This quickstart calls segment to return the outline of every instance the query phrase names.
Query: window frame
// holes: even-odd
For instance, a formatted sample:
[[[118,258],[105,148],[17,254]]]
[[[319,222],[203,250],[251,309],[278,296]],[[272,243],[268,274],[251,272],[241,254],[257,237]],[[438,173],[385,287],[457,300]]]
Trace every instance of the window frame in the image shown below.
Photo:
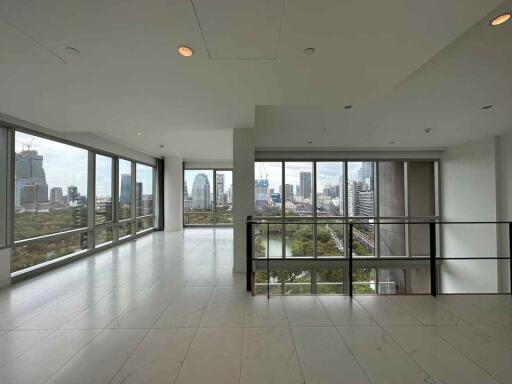
[[[328,221],[329,219],[340,220],[346,224],[359,219],[374,219],[374,256],[353,257],[362,268],[366,265],[376,269],[401,268],[411,268],[415,263],[405,265],[399,261],[393,260],[377,264],[371,262],[375,259],[385,260],[387,256],[382,256],[380,250],[380,225],[385,223],[380,220],[400,220],[404,222],[408,222],[420,219],[440,221],[441,213],[440,189],[441,185],[440,174],[441,158],[329,158],[313,159],[307,158],[293,159],[281,158],[277,159],[269,158],[257,158],[253,163],[268,162],[281,163],[282,170],[281,185],[284,191],[285,180],[285,163],[290,162],[313,162],[312,180],[313,211],[311,216],[303,217],[313,222],[322,221]],[[317,163],[340,162],[344,163],[343,208],[343,215],[324,217],[318,215],[317,206]],[[374,162],[373,201],[373,216],[349,216],[348,209],[348,166],[350,162]],[[404,202],[405,216],[380,216],[380,202],[379,183],[380,177],[379,166],[380,162],[404,162]],[[409,180],[408,175],[410,162],[425,162],[432,163],[433,175],[434,216],[409,216]],[[284,197],[282,197],[283,202],[280,216],[258,216],[255,209],[254,217],[258,219],[268,219],[270,223],[274,220],[281,221],[298,217],[285,215]],[[329,257],[317,256],[317,241],[316,226],[313,226],[313,255],[308,257],[301,257],[307,265],[309,260],[321,258],[329,263]],[[283,227],[281,231],[282,254],[280,259],[273,258],[270,263],[284,263],[292,257],[286,257],[286,245],[285,240],[286,234]],[[411,244],[408,229],[409,225],[405,223],[405,246],[406,254],[403,259],[414,259],[410,252]],[[344,281],[348,281],[348,269],[346,265],[348,258],[348,247],[345,247],[344,255],[336,258],[344,259],[340,264],[338,260],[338,266],[342,264],[345,275]],[[318,281],[313,267],[311,280],[312,294],[316,293],[316,286],[313,282]],[[348,225],[344,225],[344,244],[348,244]],[[438,257],[442,257],[441,253],[442,247],[442,238],[438,232],[440,240],[439,244]],[[419,266],[425,264],[419,259],[417,265]],[[253,202],[256,198],[254,188],[253,190]],[[255,236],[252,236],[252,241],[255,242]],[[345,288],[348,289],[348,285],[344,284]],[[378,276],[376,282],[378,288]],[[311,262],[314,267],[314,261]]]
[[[186,167],[185,163],[183,163],[182,168],[182,224],[183,228],[191,227],[224,227],[228,228],[233,227],[233,223],[218,223],[217,212],[217,190],[216,185],[217,175],[217,171],[224,172],[231,172],[233,178],[233,168],[216,167],[212,168],[200,167]],[[191,224],[185,222],[185,216],[187,213],[185,210],[184,200],[185,178],[186,171],[212,171],[213,177],[212,175],[213,180],[212,191],[212,198],[213,206],[211,211],[206,211],[203,213],[210,213],[213,217],[213,222],[210,224]]]
[[[12,248],[11,261],[15,256],[15,249],[17,245],[31,244],[40,241],[52,241],[83,233],[87,234],[86,245],[84,249],[22,269],[15,271],[11,270],[10,276],[12,281],[18,281],[82,257],[88,256],[97,252],[103,250],[144,235],[155,230],[156,212],[154,208],[152,214],[141,217],[136,217],[135,209],[131,210],[130,218],[119,220],[117,207],[119,187],[118,176],[119,160],[125,160],[131,162],[132,174],[137,163],[151,167],[153,171],[153,195],[155,195],[156,187],[156,165],[133,159],[95,148],[21,126],[0,121],[1,126],[7,129],[9,138],[8,153],[8,203],[7,232],[9,237],[5,247]],[[16,132],[19,132],[81,149],[87,151],[87,223],[85,227],[14,241],[14,206],[15,172],[15,149],[14,144]],[[112,221],[99,224],[95,224],[96,214],[96,155],[110,158],[112,162]],[[95,232],[104,228],[112,228],[112,241],[96,245]],[[136,232],[137,220],[153,217],[153,226],[142,231]],[[119,228],[128,222],[131,224],[131,232],[129,236],[119,238]],[[136,180],[133,176],[131,181],[132,203],[135,198],[134,192]]]

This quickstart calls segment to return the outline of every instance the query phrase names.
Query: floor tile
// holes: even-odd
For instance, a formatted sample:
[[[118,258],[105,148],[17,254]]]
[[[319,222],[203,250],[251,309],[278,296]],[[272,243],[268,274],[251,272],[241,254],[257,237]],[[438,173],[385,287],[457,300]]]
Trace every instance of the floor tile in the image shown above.
[[[338,330],[369,379],[373,383],[390,383],[399,384],[428,383],[429,375],[389,336],[379,327],[339,327]]]
[[[371,316],[367,313],[357,301],[347,296],[319,296],[318,298],[334,324],[338,326],[349,326],[353,325],[360,326],[367,326],[374,325],[375,323]]]
[[[386,297],[382,296],[357,296],[356,301],[361,304],[368,313],[381,325],[417,325],[421,324],[417,318],[416,318],[404,309]]]
[[[0,367],[1,367],[13,361],[23,353],[36,345],[51,334],[54,331],[46,330],[37,330],[19,331],[15,330],[13,331],[7,331],[0,333]]]
[[[114,376],[131,354],[147,332],[146,330],[114,330],[108,329],[103,332],[83,349],[71,360],[58,371],[48,382],[52,384],[69,384],[108,383]]]
[[[244,307],[247,294],[244,290],[237,287],[216,287],[213,293],[206,309],[200,325],[202,327],[242,327],[244,322]]]
[[[291,326],[331,326],[333,325],[326,311],[315,296],[290,296],[286,297],[283,297],[286,313]]]
[[[272,297],[268,300],[266,297],[256,296],[257,297],[248,296],[245,303],[244,322],[244,327],[261,327],[284,326],[288,326],[288,321],[284,307],[284,305],[281,297]]]
[[[294,327],[292,330],[296,348],[302,367],[305,382],[313,384],[347,383],[348,384],[369,384],[370,382],[335,328],[331,327]]]
[[[198,384],[202,383],[217,384],[230,384],[239,383],[241,363],[243,328],[203,328],[198,330],[186,357],[183,366],[175,383],[178,384]]]
[[[424,370],[441,383],[470,384],[496,383],[496,381],[486,372],[440,337],[426,327],[412,326],[405,327],[386,327],[386,331],[390,334],[392,338],[400,344]]]

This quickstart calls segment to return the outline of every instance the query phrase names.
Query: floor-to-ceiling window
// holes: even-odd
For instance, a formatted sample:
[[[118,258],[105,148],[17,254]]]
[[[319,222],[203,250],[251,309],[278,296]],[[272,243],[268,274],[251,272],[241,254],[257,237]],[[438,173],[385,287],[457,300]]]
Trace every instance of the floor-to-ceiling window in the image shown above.
[[[436,202],[437,176],[437,161],[417,160],[417,161],[257,161],[255,165],[255,216],[268,219],[268,223],[255,225],[253,231],[255,257],[317,259],[322,259],[326,262],[314,263],[311,268],[291,267],[302,263],[279,263],[279,269],[270,267],[271,291],[283,294],[318,293],[342,293],[344,283],[348,278],[347,271],[328,262],[348,257],[349,223],[352,227],[352,258],[362,261],[353,268],[353,293],[421,293],[429,288],[424,285],[429,268],[403,266],[395,260],[400,258],[429,255],[428,224],[404,224],[420,220],[434,220],[439,216]],[[256,278],[256,283],[266,281],[266,271],[260,271]],[[375,258],[391,260],[385,263],[370,262]]]
[[[153,204],[154,176],[154,167],[125,159],[121,159],[93,150],[59,140],[9,128],[15,136],[13,194],[14,217],[12,221],[14,250],[11,260],[11,272],[16,275],[64,257],[73,256],[110,244],[141,231],[153,228],[154,218]],[[117,194],[117,207],[113,204],[113,198]],[[137,182],[133,176],[136,171]]]
[[[232,170],[224,169],[185,169],[184,174],[183,197],[183,222],[185,226],[200,225],[212,226],[215,225],[232,225]]]

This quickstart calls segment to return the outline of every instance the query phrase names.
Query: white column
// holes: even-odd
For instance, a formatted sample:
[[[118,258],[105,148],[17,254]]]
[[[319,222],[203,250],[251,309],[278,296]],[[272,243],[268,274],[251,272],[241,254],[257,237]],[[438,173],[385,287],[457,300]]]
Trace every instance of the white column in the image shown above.
[[[234,239],[234,272],[244,272],[246,268],[246,217],[254,214],[254,171],[255,149],[254,130],[247,128],[244,129],[238,128],[233,130],[233,217]]]
[[[183,230],[183,168],[183,159],[179,157],[168,156],[164,158],[164,229],[167,231],[178,231]]]

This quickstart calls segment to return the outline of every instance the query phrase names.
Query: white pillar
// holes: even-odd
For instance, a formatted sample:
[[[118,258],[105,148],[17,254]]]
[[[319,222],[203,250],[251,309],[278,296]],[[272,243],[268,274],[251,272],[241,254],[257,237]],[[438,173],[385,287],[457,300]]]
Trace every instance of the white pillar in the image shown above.
[[[167,231],[179,231],[183,229],[183,159],[179,157],[167,156],[164,159],[164,229]]]
[[[238,128],[233,130],[233,218],[234,240],[234,272],[244,272],[246,269],[246,217],[254,214],[254,171],[255,149],[254,130],[247,128]]]

